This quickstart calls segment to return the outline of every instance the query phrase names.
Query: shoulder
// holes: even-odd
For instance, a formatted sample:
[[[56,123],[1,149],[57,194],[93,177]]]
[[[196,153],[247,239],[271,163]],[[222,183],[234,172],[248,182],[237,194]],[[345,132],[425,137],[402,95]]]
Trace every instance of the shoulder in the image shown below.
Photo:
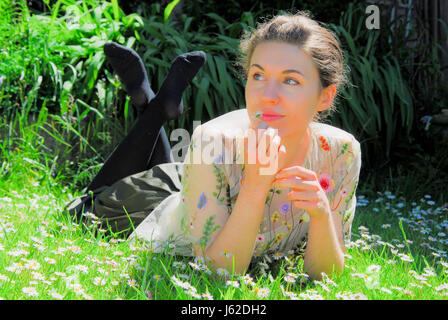
[[[357,153],[361,152],[360,144],[358,140],[354,136],[354,135],[342,129],[328,124],[317,122],[312,122],[311,126],[316,137],[319,142],[324,148],[329,149],[332,147],[338,149],[338,152],[340,149],[344,150],[350,148]]]

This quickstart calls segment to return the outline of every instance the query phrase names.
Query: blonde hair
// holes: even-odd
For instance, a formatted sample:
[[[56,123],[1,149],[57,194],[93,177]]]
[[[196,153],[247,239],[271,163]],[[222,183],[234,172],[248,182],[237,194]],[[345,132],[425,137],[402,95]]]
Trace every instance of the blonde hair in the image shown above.
[[[311,14],[307,11],[299,11],[295,14],[289,13],[275,16],[269,20],[264,22],[259,22],[254,30],[245,30],[241,38],[239,46],[239,56],[236,63],[243,69],[245,79],[247,79],[250,61],[256,46],[260,43],[268,41],[278,41],[296,45],[306,53],[310,55],[319,73],[320,85],[321,90],[332,84],[336,86],[338,94],[341,87],[348,83],[347,70],[344,64],[344,55],[337,37],[334,32],[325,28],[325,25],[311,18]],[[317,112],[312,121],[319,121],[321,116]],[[328,116],[334,109],[334,102],[331,107],[326,110]]]

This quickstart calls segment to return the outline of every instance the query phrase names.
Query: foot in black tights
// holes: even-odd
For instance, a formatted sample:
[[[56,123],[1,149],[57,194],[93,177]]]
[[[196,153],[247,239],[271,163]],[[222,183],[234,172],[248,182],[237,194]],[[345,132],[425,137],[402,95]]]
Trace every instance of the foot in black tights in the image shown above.
[[[204,63],[206,58],[205,53],[201,51],[183,54],[177,57],[173,62],[168,74],[156,96],[147,104],[143,106],[144,110],[128,134],[109,156],[100,170],[87,188],[89,191],[102,186],[109,186],[120,179],[147,169],[149,158],[149,165],[155,165],[152,157],[155,147],[159,146],[168,150],[169,145],[165,136],[165,143],[157,143],[165,121],[174,119],[180,115],[182,111],[181,97],[184,90],[194,77]],[[139,95],[150,98],[148,87],[137,85],[133,87],[132,84],[135,79],[123,69],[120,69],[122,80],[127,88],[133,92],[140,91]],[[169,152],[165,152],[166,156],[161,158],[168,158]],[[130,70],[132,69],[132,63],[127,65]],[[142,83],[145,78],[134,83]],[[135,73],[141,75],[140,70]],[[146,71],[142,74],[146,77]],[[141,63],[134,64],[134,66]]]
[[[163,113],[165,120],[172,120],[177,118],[183,111],[182,94],[185,89],[190,83],[206,60],[206,54],[202,51],[194,51],[177,56],[171,66],[169,72],[155,98],[151,101],[149,105],[153,105],[163,109]]]
[[[145,67],[139,55],[133,50],[113,42],[104,44],[104,52],[108,60],[119,77],[138,112],[139,115],[143,112],[145,107],[155,95],[153,91],[151,90]]]
[[[171,66],[168,74],[154,99],[154,94],[151,90],[144,65],[137,53],[133,50],[113,42],[105,44],[104,51],[109,61],[124,85],[133,103],[141,114],[148,105],[159,108],[165,120],[172,120],[177,118],[183,111],[182,94],[185,89],[192,80],[206,60],[206,56],[204,52],[200,51],[196,51],[183,54],[176,57]]]

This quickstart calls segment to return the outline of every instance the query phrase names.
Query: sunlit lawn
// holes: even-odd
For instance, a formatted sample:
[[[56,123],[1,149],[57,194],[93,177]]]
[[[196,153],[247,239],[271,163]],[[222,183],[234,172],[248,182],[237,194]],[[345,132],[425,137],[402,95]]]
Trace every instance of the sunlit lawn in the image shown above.
[[[173,255],[152,253],[148,245],[144,243],[129,243],[116,237],[106,236],[101,228],[98,232],[83,232],[79,225],[71,221],[61,213],[66,202],[80,193],[57,182],[49,173],[49,168],[32,163],[25,151],[16,149],[3,164],[3,172],[9,172],[0,179],[0,298],[5,299],[227,299],[446,299],[448,293],[446,251],[448,227],[447,208],[442,208],[443,203],[437,203],[428,195],[414,202],[410,202],[387,191],[371,199],[366,199],[359,188],[358,193],[358,206],[352,232],[352,243],[346,254],[346,267],[342,274],[320,281],[310,281],[302,269],[302,261],[293,255],[272,257],[272,264],[262,264],[244,277],[221,276],[222,272],[211,271],[197,261]]]

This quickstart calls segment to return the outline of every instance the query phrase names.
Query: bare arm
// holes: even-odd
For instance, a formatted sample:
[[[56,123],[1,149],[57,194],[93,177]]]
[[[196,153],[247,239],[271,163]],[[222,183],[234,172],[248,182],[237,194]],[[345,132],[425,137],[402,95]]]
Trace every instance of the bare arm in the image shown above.
[[[258,155],[256,164],[251,164],[247,161],[249,148],[245,147],[245,168],[244,181],[240,189],[236,202],[230,215],[228,215],[226,209],[217,203],[215,197],[211,196],[215,183],[210,183],[213,179],[209,165],[200,164],[191,166],[191,171],[189,176],[192,181],[201,181],[201,191],[196,187],[187,192],[187,201],[188,210],[193,219],[193,226],[192,233],[196,239],[200,237],[200,233],[204,228],[206,220],[214,216],[217,221],[218,230],[214,231],[205,245],[203,240],[202,245],[205,249],[201,246],[201,241],[193,241],[194,255],[205,255],[205,262],[209,259],[214,267],[226,269],[230,272],[241,273],[245,272],[251,260],[259,227],[263,217],[266,198],[272,183],[274,171],[270,174],[261,174],[259,169],[266,166],[260,165]],[[272,142],[267,143],[271,155],[277,156],[280,166],[285,154],[284,148],[280,148],[280,137],[274,139],[275,132],[264,131],[261,139],[271,136]],[[201,198],[210,200],[203,206],[201,204],[199,210],[195,204],[201,196],[202,189],[206,190]],[[266,144],[260,146],[257,141],[257,150],[266,153]],[[220,138],[219,133],[213,140],[217,142]],[[221,191],[222,184],[217,186]]]
[[[337,232],[334,220],[329,211],[326,211],[326,213],[320,217],[312,218],[310,220],[308,239],[304,260],[304,269],[311,278],[321,280],[321,273],[324,272],[330,276],[334,270],[340,272],[344,269],[344,254],[345,248],[341,245],[341,241],[337,236],[341,231]]]
[[[343,272],[344,266],[344,260],[345,246],[349,239],[349,233],[356,207],[355,191],[358,183],[361,166],[361,153],[360,144],[353,137],[353,140],[344,140],[338,141],[334,147],[340,150],[345,143],[349,152],[348,152],[335,163],[335,167],[339,168],[345,168],[346,174],[341,176],[341,182],[338,183],[339,189],[336,196],[332,201],[330,206],[326,208],[325,213],[321,216],[317,218],[311,218],[310,222],[307,247],[305,254],[304,269],[309,268],[308,274],[314,278],[320,279],[320,273],[324,271],[327,275],[331,275],[334,266],[335,271]],[[341,193],[342,189],[346,189],[347,193]]]
[[[241,189],[231,215],[214,241],[205,249],[205,256],[212,260],[213,265],[217,268],[224,268],[231,272],[233,271],[233,262],[234,264],[234,272],[240,274],[244,273],[249,265],[255,245],[256,238],[263,214],[265,204],[265,200],[269,190],[265,188],[244,184]],[[195,245],[195,252],[202,252],[198,245]],[[223,255],[222,252],[228,252],[230,255]]]

